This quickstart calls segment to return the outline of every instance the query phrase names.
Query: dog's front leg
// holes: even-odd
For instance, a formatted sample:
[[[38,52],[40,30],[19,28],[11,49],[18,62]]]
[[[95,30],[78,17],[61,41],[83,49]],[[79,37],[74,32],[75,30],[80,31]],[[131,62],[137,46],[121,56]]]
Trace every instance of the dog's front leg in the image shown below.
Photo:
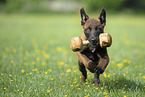
[[[96,65],[93,61],[88,58],[83,54],[82,54],[79,52],[77,52],[78,58],[84,65],[90,72],[94,73],[95,71]]]
[[[103,56],[103,58],[101,58],[97,66],[96,65],[96,70],[94,76],[94,82],[96,86],[100,86],[100,82],[99,75],[103,73],[105,69],[109,62],[109,58],[108,55],[104,55],[106,56]]]
[[[109,56],[107,55],[103,55],[105,56],[101,57],[99,62],[97,66],[96,67],[96,73],[101,74],[103,73],[109,62]]]
[[[94,80],[95,86],[99,86],[98,87],[100,86],[100,81],[99,76],[100,74],[96,72],[94,74]]]

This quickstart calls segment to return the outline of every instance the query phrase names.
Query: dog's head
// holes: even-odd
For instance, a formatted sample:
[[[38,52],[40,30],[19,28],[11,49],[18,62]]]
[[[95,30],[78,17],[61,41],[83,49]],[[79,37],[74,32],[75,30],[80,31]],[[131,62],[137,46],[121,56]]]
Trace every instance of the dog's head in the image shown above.
[[[94,44],[98,42],[99,42],[99,35],[104,32],[104,27],[106,24],[106,12],[104,8],[102,8],[101,12],[98,18],[90,18],[86,13],[84,9],[85,8],[81,8],[80,10],[81,18],[81,25],[83,26],[85,37],[86,35],[87,41],[88,39],[90,43]]]

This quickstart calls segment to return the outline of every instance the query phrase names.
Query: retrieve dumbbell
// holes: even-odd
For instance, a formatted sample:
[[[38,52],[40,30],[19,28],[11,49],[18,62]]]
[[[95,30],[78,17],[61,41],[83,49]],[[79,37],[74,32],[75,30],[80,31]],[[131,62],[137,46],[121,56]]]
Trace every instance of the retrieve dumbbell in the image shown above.
[[[87,40],[84,40],[84,41],[79,37],[73,37],[70,42],[70,47],[74,52],[82,50],[83,46],[90,45],[94,45],[92,44]],[[110,47],[112,43],[112,39],[110,35],[107,33],[103,33],[99,35],[99,42],[95,44],[101,44],[99,45],[103,48],[104,47]]]

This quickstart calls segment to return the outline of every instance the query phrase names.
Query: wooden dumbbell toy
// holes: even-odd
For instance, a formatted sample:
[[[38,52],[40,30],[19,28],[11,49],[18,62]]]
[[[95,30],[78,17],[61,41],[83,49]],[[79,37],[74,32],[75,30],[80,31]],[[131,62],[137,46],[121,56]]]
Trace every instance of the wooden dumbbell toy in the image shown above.
[[[70,47],[74,52],[82,50],[83,46],[89,45],[93,45],[87,40],[84,40],[84,41],[79,37],[73,37],[70,42]],[[112,43],[112,39],[110,35],[107,33],[103,33],[99,35],[99,43],[95,43],[97,44],[101,44],[99,45],[103,48],[104,47],[110,47]]]

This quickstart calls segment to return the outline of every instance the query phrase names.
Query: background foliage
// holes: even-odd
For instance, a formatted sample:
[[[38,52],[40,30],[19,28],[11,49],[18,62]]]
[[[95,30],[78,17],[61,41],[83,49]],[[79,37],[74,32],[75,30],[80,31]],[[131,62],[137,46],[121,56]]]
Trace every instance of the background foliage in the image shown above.
[[[96,11],[97,8],[101,8],[103,7],[109,10],[116,11],[128,10],[135,11],[137,12],[141,10],[142,11],[144,11],[145,9],[145,0],[13,0],[15,1],[11,0],[0,0],[0,9],[1,11],[12,12],[21,11],[30,12],[35,11],[42,12],[46,12],[51,11],[50,7],[49,6],[50,2],[75,2],[85,7],[90,11]],[[60,11],[63,12],[63,10]],[[66,8],[67,10],[67,7]]]

